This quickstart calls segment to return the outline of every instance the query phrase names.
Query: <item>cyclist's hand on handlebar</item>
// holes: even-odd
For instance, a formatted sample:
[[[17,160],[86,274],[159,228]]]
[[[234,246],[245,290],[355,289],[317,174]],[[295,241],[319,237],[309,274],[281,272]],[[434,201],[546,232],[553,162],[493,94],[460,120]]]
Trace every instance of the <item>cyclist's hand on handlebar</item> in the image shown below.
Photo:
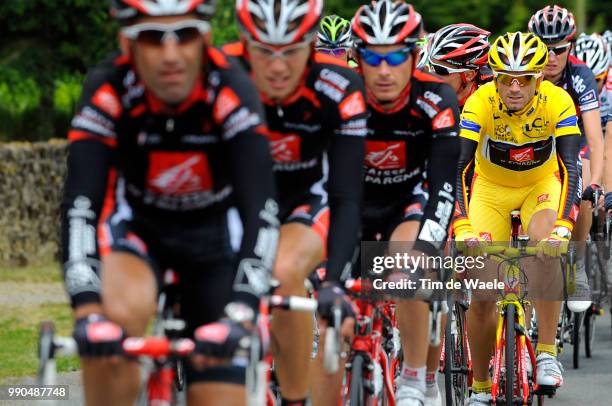
[[[558,257],[563,254],[567,253],[569,245],[569,241],[571,237],[571,233],[569,231],[566,227],[555,227],[552,232],[547,238],[543,240],[538,243],[538,247],[546,257]]]
[[[321,316],[331,324],[333,323],[333,306],[336,302],[340,306],[341,312],[341,319],[343,320],[348,317],[355,317],[355,313],[352,302],[343,289],[339,284],[332,282],[324,282],[317,291],[318,311]]]
[[[488,246],[488,242],[486,241],[473,231],[466,231],[456,236],[457,248],[466,256],[470,256],[475,257],[484,255],[486,251],[486,247]]]
[[[237,354],[238,350],[249,350],[251,330],[243,323],[239,323],[228,318],[223,318],[216,322],[203,325],[197,328],[194,333],[195,345],[195,354],[205,357],[210,361],[210,358],[214,358],[221,363],[226,363]],[[201,367],[212,366],[211,363],[200,360],[196,365]]]
[[[74,338],[77,344],[79,355],[83,357],[104,357],[121,355],[123,353],[122,346],[122,342],[125,337],[125,332],[119,325],[107,319],[103,316],[99,314],[94,313],[76,320],[74,332]]]
[[[598,191],[600,195],[603,194],[603,188],[600,186],[596,184],[591,184],[586,187],[582,195],[582,200],[589,201],[593,202],[594,198],[595,191]],[[597,201],[593,203],[597,204]]]

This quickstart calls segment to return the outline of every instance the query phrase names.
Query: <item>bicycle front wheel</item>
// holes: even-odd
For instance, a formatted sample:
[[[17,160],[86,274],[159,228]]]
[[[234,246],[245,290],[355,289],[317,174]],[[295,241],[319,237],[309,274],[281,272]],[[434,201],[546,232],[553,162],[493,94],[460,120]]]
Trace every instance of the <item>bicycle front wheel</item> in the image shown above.
[[[351,373],[350,385],[349,394],[349,406],[360,406],[364,405],[365,401],[364,381],[363,376],[363,372],[365,361],[361,354],[356,354],[352,360]]]
[[[574,313],[573,316],[572,334],[573,352],[573,368],[578,369],[580,364],[579,360],[580,356],[580,328],[583,320],[582,317],[582,313]]]
[[[514,304],[508,304],[506,308],[505,327],[506,328],[505,345],[505,405],[510,406],[514,406],[514,389],[515,367],[515,340],[516,332],[514,327],[516,310]]]

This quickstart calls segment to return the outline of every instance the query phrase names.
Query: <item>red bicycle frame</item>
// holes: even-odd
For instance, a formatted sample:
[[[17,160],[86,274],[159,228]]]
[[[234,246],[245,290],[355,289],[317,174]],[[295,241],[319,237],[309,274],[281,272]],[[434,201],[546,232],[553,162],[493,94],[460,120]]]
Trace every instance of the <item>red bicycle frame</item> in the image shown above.
[[[389,321],[392,327],[396,327],[395,310],[395,304],[389,301],[373,302],[361,297],[363,285],[361,279],[347,281],[346,288],[354,297],[354,302],[358,310],[355,335],[351,344],[351,356],[357,353],[364,353],[369,362],[380,365],[383,376],[383,389],[387,391],[388,406],[395,406],[394,389],[392,371],[397,370],[400,361],[392,355],[391,360],[383,347],[383,340],[385,336],[384,325],[385,320]],[[372,369],[365,369],[363,377],[367,380],[374,380]],[[344,396],[348,395],[351,385],[351,372],[349,371]],[[372,405],[377,405],[379,400],[374,397]]]

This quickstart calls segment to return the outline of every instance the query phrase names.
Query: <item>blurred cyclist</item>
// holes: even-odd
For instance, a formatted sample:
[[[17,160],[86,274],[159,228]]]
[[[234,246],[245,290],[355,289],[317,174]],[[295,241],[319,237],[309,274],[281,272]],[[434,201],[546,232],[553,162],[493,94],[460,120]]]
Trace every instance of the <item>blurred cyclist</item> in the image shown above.
[[[318,51],[340,59],[348,63],[354,63],[352,67],[356,66],[352,58],[352,34],[349,21],[336,15],[331,15],[323,18],[319,25],[319,30],[317,34],[316,49]]]
[[[210,46],[210,19],[216,8],[213,0],[114,0],[112,12],[121,25],[119,43],[121,49],[89,72],[69,135],[68,173],[62,207],[62,240],[65,283],[76,318],[74,334],[81,358],[87,405],[134,405],[141,382],[137,360],[120,359],[122,339],[127,335],[143,336],[155,309],[164,269],[174,269],[179,275],[180,317],[186,321],[186,336],[195,338],[197,357],[186,366],[189,405],[242,405],[246,402],[244,365],[229,364],[236,348],[245,346],[258,310],[260,295],[266,294],[278,238],[279,221],[264,113],[255,88],[243,71]],[[231,250],[228,208],[236,204],[245,227],[239,253]]]

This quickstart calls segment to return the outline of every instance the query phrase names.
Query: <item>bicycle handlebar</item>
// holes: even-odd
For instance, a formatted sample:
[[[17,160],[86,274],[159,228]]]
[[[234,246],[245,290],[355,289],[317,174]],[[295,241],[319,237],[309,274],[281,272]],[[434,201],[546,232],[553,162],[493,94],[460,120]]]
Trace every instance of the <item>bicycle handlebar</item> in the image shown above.
[[[298,311],[305,312],[313,312],[317,310],[318,302],[314,299],[296,296],[287,296],[273,295],[269,297],[269,304],[270,308],[278,308],[286,310]]]

